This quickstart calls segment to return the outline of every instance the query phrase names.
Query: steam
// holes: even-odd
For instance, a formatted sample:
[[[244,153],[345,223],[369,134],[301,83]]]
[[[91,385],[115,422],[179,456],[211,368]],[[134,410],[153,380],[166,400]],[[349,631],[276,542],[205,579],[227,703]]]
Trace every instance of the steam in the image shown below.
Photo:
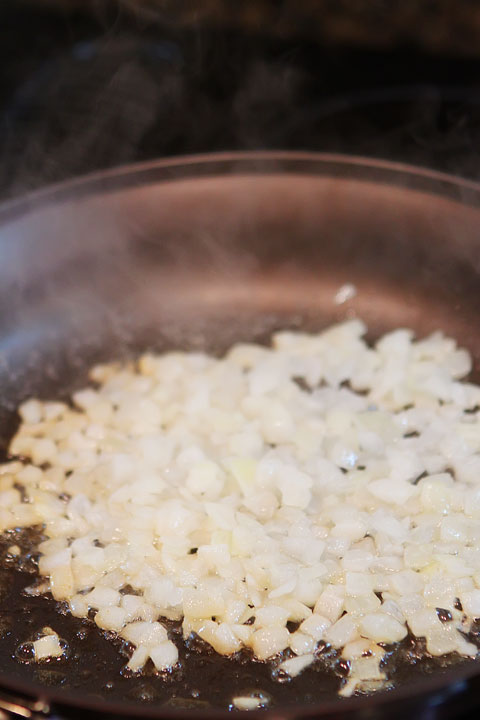
[[[233,118],[237,142],[241,147],[252,148],[272,147],[277,148],[284,147],[286,140],[299,142],[300,138],[292,137],[299,124],[299,120],[309,114],[305,107],[305,99],[302,95],[306,80],[306,75],[301,69],[283,61],[269,62],[260,60],[254,62],[248,69],[233,99]]]
[[[281,7],[272,14],[272,26],[260,26],[256,13],[248,15],[244,8],[235,8],[230,15],[215,16],[211,3],[172,9],[170,3],[128,0],[110,4],[93,0],[88,3],[70,1],[68,8],[79,8],[79,15],[59,28],[48,51],[42,50],[28,72],[15,56],[10,59],[13,93],[6,101],[0,143],[0,195],[18,195],[30,189],[95,170],[163,156],[236,149],[302,149],[358,154],[399,160],[479,176],[480,94],[465,75],[465,86],[441,86],[433,82],[435,58],[420,57],[415,73],[415,85],[408,85],[411,62],[400,73],[397,58],[344,48],[335,50],[277,34],[288,22],[287,10]],[[53,32],[48,24],[37,31],[39,36]],[[65,35],[70,33],[78,38],[70,44]],[[232,27],[244,27],[243,37]],[[214,16],[221,25],[213,26]]]
[[[38,117],[34,122],[30,121],[24,146],[19,153],[16,146],[19,138],[12,137],[4,151],[5,158],[14,192],[87,172],[93,169],[127,163],[135,160],[142,141],[159,121],[168,126],[168,109],[182,103],[180,83],[174,71],[160,84],[144,69],[127,44],[123,49],[127,58],[118,62],[118,55],[110,58],[97,57],[90,61],[68,59],[58,86],[55,82],[56,71],[51,69],[52,83],[37,89],[43,93],[44,108],[39,108]],[[90,71],[81,72],[84,64],[91,64]],[[84,46],[76,49],[86,54],[90,48]]]

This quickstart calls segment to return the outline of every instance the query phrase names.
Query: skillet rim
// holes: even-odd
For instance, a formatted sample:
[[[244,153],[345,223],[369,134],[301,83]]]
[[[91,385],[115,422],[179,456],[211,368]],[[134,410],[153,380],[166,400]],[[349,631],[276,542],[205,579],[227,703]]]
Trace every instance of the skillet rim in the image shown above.
[[[349,170],[354,173],[352,179],[398,185],[411,190],[429,190],[436,195],[448,195],[464,204],[477,204],[464,202],[468,197],[472,197],[480,204],[480,182],[429,168],[400,162],[357,155],[301,151],[255,151],[221,152],[183,155],[131,163],[78,176],[31,191],[0,202],[0,225],[26,213],[42,207],[99,192],[111,192],[155,182],[169,182],[182,179],[193,179],[226,174],[268,174],[293,173],[332,176],[346,176]],[[408,179],[409,183],[399,181]]]

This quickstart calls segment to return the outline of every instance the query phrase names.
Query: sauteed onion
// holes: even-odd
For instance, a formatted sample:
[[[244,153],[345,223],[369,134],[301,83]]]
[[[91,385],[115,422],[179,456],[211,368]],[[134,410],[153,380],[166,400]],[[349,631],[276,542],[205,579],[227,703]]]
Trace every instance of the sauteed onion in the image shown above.
[[[55,599],[65,601],[75,617],[93,617],[98,627],[122,636],[134,649],[127,667],[137,673],[151,660],[159,672],[169,671],[178,661],[178,650],[168,635],[163,618],[182,621],[185,636],[195,633],[223,655],[249,648],[256,659],[273,663],[292,677],[314,662],[316,653],[327,644],[339,649],[351,669],[342,694],[384,686],[384,649],[410,634],[425,638],[428,654],[475,656],[478,648],[465,638],[480,609],[480,387],[461,380],[471,369],[470,355],[440,333],[417,341],[408,329],[392,331],[371,347],[364,339],[366,327],[354,319],[314,335],[284,331],[273,336],[272,347],[238,343],[221,359],[198,353],[145,354],[133,363],[98,366],[91,371],[91,386],[73,395],[73,405],[31,399],[20,407],[22,422],[9,450],[19,458],[0,467],[0,530],[43,524],[46,539],[39,546],[39,570]]]

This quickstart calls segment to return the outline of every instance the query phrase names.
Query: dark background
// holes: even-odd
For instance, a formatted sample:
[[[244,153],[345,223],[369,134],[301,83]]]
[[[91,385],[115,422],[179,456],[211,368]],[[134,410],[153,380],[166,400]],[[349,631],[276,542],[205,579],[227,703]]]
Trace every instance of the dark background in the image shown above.
[[[480,177],[480,3],[459,0],[452,2],[409,2],[301,0],[222,1],[108,0],[0,0],[0,199],[40,186],[94,170],[161,156],[235,149],[268,149],[281,148],[352,153],[415,163],[474,178]]]

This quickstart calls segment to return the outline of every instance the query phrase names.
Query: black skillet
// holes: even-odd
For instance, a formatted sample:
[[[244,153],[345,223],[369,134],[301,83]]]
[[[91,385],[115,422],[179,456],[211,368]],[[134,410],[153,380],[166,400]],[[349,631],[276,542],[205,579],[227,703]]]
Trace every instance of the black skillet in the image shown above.
[[[440,174],[399,165],[338,156],[279,153],[224,155],[155,162],[92,176],[43,191],[0,207],[0,437],[4,452],[17,423],[15,408],[25,397],[59,398],[85,383],[87,369],[95,362],[131,356],[144,349],[205,348],[218,354],[239,339],[266,340],[274,329],[288,327],[314,329],[355,314],[367,321],[372,337],[397,326],[412,327],[421,335],[441,328],[471,350],[478,364],[480,357],[480,185]],[[181,648],[182,666],[170,676],[123,677],[123,651],[86,621],[74,620],[49,598],[25,598],[21,589],[32,582],[35,565],[29,533],[12,534],[0,548],[0,708],[26,718],[48,713],[71,717],[223,717],[235,695],[261,691],[271,702],[263,712],[273,719],[318,717],[405,718],[459,717],[459,712],[480,706],[477,661],[421,659],[421,649],[409,639],[388,658],[389,690],[366,697],[339,699],[336,694],[345,666],[326,651],[315,665],[291,682],[278,682],[268,666],[244,656],[231,659],[219,658],[194,641]],[[34,666],[18,646],[47,624],[69,642],[70,658]],[[335,292],[346,282],[355,285],[356,297],[340,305],[334,303]],[[22,561],[15,564],[5,552],[14,539],[23,549]]]

